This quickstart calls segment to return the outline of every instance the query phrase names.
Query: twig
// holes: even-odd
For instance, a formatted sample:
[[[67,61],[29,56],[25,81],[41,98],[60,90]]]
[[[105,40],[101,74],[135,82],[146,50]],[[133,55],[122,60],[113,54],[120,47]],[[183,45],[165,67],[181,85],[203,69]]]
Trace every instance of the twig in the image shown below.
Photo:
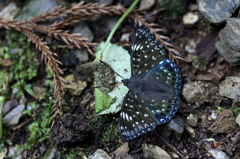
[[[21,127],[34,120],[32,117],[31,119],[29,119],[19,125],[15,127],[10,128],[9,130],[16,130],[21,128]]]
[[[186,157],[181,154],[173,145],[169,143],[159,134],[158,130],[155,131],[158,133],[156,133],[161,140],[169,147],[172,149],[173,149],[173,151],[179,155],[179,157],[180,155],[182,159],[186,159]]]

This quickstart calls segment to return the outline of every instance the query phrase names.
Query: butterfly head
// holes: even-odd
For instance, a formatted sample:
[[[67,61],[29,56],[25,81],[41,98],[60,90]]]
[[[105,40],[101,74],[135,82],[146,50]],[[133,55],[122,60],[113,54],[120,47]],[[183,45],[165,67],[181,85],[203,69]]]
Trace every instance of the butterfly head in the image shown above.
[[[130,83],[128,81],[130,80],[128,79],[123,79],[122,82],[124,85],[128,87],[128,83]]]

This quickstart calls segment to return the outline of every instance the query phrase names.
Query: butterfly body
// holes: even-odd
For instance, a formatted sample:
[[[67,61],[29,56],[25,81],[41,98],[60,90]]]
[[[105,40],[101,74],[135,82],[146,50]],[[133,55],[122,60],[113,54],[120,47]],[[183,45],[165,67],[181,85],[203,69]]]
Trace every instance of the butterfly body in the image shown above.
[[[124,99],[121,111],[120,118],[120,129],[123,139],[127,141],[135,138],[141,135],[154,129],[157,125],[165,123],[169,121],[175,114],[177,110],[179,100],[179,96],[181,89],[181,75],[175,63],[174,63],[169,59],[165,58],[166,53],[164,49],[155,39],[148,29],[148,28],[143,25],[137,30],[133,39],[131,51],[131,73],[132,77],[129,79],[124,79],[122,82],[129,90]]]

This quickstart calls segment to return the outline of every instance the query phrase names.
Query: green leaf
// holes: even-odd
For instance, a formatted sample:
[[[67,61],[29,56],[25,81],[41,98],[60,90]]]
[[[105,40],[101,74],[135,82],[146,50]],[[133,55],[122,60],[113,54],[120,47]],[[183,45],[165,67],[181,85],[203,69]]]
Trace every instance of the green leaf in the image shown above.
[[[126,87],[122,84],[117,86],[110,92],[109,93],[99,92],[100,90],[99,89],[95,89],[95,100],[96,104],[95,105],[96,113],[100,115],[113,113],[113,114],[118,112],[121,108],[122,103],[125,95],[128,91],[128,88]],[[127,51],[121,47],[116,45],[117,44],[109,44],[104,52],[103,52],[101,60],[108,64],[113,70],[119,74],[125,79],[126,79],[130,78],[131,74],[130,63],[130,56],[128,52],[129,51]],[[102,43],[97,47],[96,57],[97,56],[95,60],[94,61],[93,67],[95,68],[94,79],[96,80],[103,80],[96,77],[102,74],[101,70],[98,70],[99,66],[99,59],[101,55],[101,53],[105,45],[106,44]],[[115,80],[116,84],[122,82],[122,78],[114,73]],[[107,84],[105,85],[93,85],[96,87],[103,87],[107,86]],[[93,83],[99,83],[98,81],[96,82]],[[111,99],[106,99],[109,98]]]
[[[4,103],[5,97],[4,96],[0,96],[0,112],[2,111],[2,107]],[[0,139],[2,138],[2,117],[0,113]]]
[[[32,85],[30,84],[26,84],[28,85],[25,85],[24,89],[25,89],[27,93],[33,96],[34,96],[34,94],[32,90]]]

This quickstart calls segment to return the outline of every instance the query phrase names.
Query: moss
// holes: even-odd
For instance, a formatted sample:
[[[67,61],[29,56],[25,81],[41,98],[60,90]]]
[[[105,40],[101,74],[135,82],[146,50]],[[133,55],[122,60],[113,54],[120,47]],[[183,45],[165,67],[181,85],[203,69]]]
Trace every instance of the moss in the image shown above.
[[[236,115],[240,114],[240,103],[239,103],[232,105],[233,106],[229,109]]]
[[[9,59],[10,59],[12,63],[10,67],[4,67],[1,69],[7,72],[8,76],[8,80],[13,83],[12,87],[11,88],[15,90],[19,90],[17,92],[17,96],[25,97],[24,95],[24,91],[25,91],[30,94],[33,95],[32,86],[32,84],[27,84],[28,81],[33,79],[37,74],[38,62],[38,58],[36,55],[36,49],[32,46],[30,44],[27,40],[27,37],[19,33],[12,31],[8,30],[6,34],[6,38],[0,47],[1,48],[0,53],[4,59],[0,59],[0,60]]]

